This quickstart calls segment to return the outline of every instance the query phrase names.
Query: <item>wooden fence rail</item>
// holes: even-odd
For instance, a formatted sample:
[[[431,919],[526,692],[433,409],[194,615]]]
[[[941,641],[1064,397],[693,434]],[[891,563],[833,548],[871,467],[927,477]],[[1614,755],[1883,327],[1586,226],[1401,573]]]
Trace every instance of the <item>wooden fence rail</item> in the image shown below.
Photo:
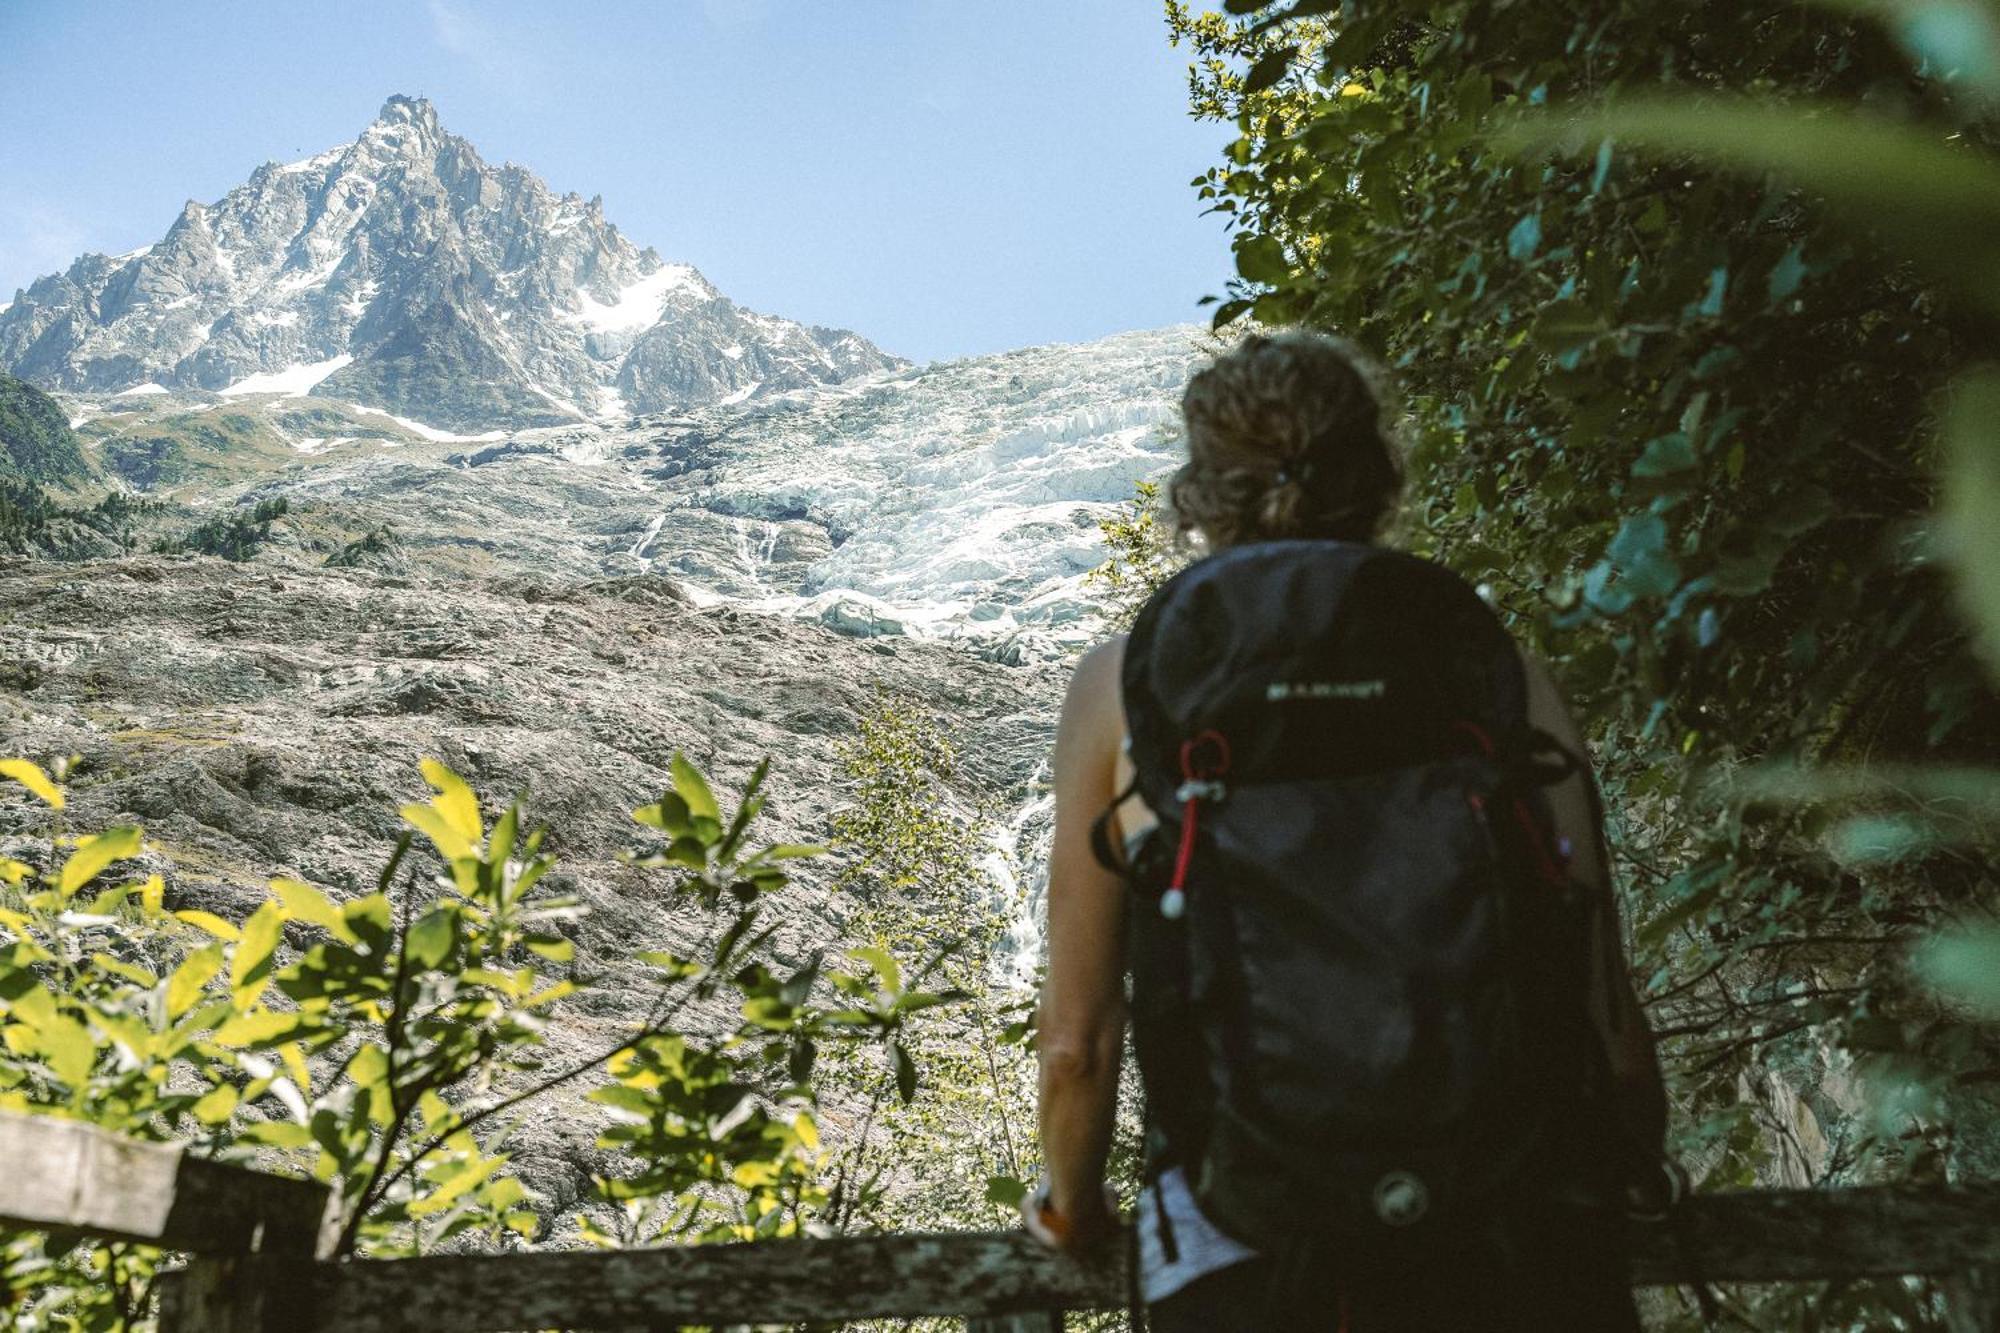
[[[0,1114],[0,1225],[75,1231],[191,1251],[189,1267],[163,1280],[162,1328],[173,1333],[500,1333],[528,1329],[661,1330],[692,1324],[776,1323],[918,1316],[962,1317],[973,1333],[1047,1333],[1061,1328],[1061,1311],[1122,1307],[1128,1297],[1124,1246],[1113,1245],[1090,1263],[1051,1254],[1018,1232],[872,1236],[626,1251],[550,1252],[336,1262],[319,1259],[315,1245],[327,1192],[320,1186],[189,1159],[170,1146],[133,1143],[74,1122]],[[1636,1225],[1633,1282],[1829,1280],[1921,1274],[1954,1280],[1953,1319],[1965,1333],[2000,1333],[2000,1185],[1974,1188],[1867,1188],[1839,1191],[1765,1191],[1699,1196],[1687,1203],[1674,1236],[1660,1226]]]

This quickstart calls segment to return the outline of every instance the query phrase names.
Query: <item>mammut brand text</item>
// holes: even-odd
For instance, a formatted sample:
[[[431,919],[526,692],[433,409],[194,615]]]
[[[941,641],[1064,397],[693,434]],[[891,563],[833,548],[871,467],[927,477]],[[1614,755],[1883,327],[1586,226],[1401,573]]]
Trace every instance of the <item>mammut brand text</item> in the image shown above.
[[[1380,679],[1364,680],[1288,682],[1273,682],[1266,687],[1266,699],[1271,702],[1332,699],[1353,700],[1370,700],[1382,698],[1386,692],[1386,682]]]

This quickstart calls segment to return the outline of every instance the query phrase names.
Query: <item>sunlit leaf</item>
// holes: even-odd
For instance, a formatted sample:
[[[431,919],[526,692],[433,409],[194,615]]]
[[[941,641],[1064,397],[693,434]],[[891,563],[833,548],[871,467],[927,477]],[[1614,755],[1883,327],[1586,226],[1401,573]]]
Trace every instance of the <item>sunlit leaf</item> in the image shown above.
[[[720,821],[720,809],[709,783],[700,771],[677,751],[669,763],[675,791],[685,803],[691,817]]]
[[[477,797],[460,777],[436,759],[426,758],[420,761],[420,769],[425,779],[439,792],[431,804],[467,844],[477,844],[483,836],[480,813]]]
[[[278,903],[266,900],[244,923],[239,942],[231,957],[230,981],[236,1003],[242,1007],[254,1002],[269,978],[275,950],[282,937],[283,910]]]
[[[119,826],[95,836],[79,840],[77,849],[63,865],[59,878],[59,890],[66,894],[73,893],[92,880],[113,862],[137,855],[141,848],[142,831],[134,826]]]
[[[326,929],[337,937],[350,942],[355,938],[340,910],[316,887],[298,880],[280,877],[271,880],[269,886],[287,915],[293,919]]]
[[[405,942],[405,949],[411,962],[422,968],[437,968],[450,956],[457,937],[457,913],[450,908],[439,907],[425,914],[410,927]]]
[[[0,777],[8,778],[23,786],[53,808],[59,810],[63,809],[65,803],[63,794],[40,767],[29,761],[17,758],[0,758]]]
[[[169,977],[166,994],[166,1007],[169,1020],[177,1019],[201,999],[207,985],[224,967],[224,952],[220,944],[212,944],[188,955]]]
[[[212,913],[198,909],[185,909],[173,913],[176,918],[199,928],[218,939],[227,942],[233,942],[239,939],[241,933],[236,926]]]

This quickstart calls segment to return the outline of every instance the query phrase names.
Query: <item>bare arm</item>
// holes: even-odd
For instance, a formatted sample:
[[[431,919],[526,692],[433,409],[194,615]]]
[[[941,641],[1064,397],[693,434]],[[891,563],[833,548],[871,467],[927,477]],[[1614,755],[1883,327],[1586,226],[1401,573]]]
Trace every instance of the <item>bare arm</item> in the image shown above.
[[[1081,1244],[1105,1222],[1102,1181],[1113,1130],[1125,1015],[1123,968],[1124,887],[1120,879],[1097,863],[1089,847],[1089,826],[1115,795],[1116,760],[1124,729],[1117,689],[1123,643],[1116,640],[1091,652],[1079,663],[1063,707],[1054,754],[1055,830],[1050,854],[1047,899],[1048,968],[1039,1006],[1040,1127],[1051,1205],[1068,1222],[1070,1239]]]
[[[1593,1020],[1608,1057],[1620,1121],[1635,1147],[1654,1153],[1664,1142],[1667,1103],[1653,1039],[1627,968],[1602,829],[1587,771],[1559,783],[1548,792],[1555,826],[1573,847],[1572,873],[1596,895],[1591,965],[1591,1007]],[[1588,755],[1578,729],[1543,664],[1523,654],[1528,677],[1530,720],[1578,756]]]

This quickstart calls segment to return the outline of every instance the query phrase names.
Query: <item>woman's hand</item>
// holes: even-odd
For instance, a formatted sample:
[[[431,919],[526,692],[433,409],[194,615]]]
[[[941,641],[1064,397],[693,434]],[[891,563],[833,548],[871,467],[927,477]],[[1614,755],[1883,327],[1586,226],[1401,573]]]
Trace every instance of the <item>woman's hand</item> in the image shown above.
[[[1025,1228],[1031,1236],[1050,1248],[1065,1253],[1078,1254],[1092,1248],[1115,1228],[1118,1206],[1117,1192],[1107,1183],[1102,1186],[1100,1205],[1086,1210],[1059,1211],[1052,1202],[1049,1180],[1045,1178],[1022,1199],[1021,1211]]]

